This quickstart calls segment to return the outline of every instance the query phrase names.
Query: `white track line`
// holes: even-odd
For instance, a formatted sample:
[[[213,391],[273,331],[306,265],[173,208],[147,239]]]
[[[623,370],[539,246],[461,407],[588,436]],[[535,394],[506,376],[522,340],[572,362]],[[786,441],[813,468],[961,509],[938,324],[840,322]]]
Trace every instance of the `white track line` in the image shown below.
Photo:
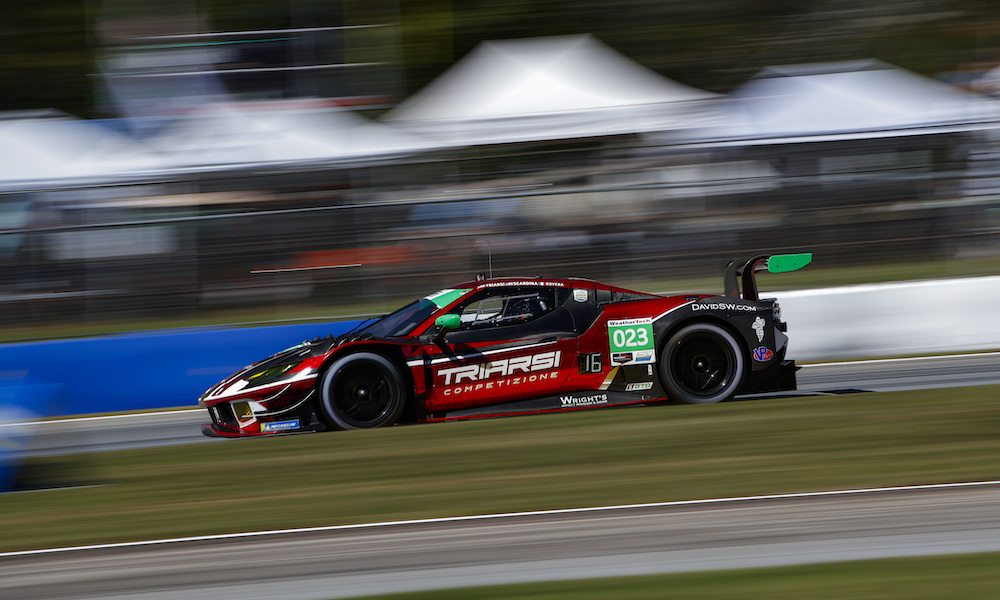
[[[22,425],[44,425],[58,423],[95,421],[121,419],[163,415],[174,415],[192,413],[203,413],[206,409],[196,408],[164,411],[144,412],[98,416],[82,417],[71,417],[28,422],[15,424]],[[0,424],[1,427],[6,424]]]
[[[998,351],[973,353],[927,356],[897,358],[875,359],[869,359],[849,361],[818,363],[805,364],[799,365],[804,368],[832,366],[837,366],[886,363],[900,362],[919,361],[954,358],[994,356],[1000,355]]]
[[[292,534],[350,530],[391,526],[462,522],[519,517],[560,515],[635,509],[716,504],[766,500],[807,498],[854,495],[898,491],[913,491],[991,486],[1000,485],[1000,480],[903,486],[795,493],[721,498],[605,506],[460,516],[313,527],[235,533],[77,546],[19,551],[0,552],[0,558],[9,557],[59,553],[73,551],[110,549],[168,544],[172,543],[222,540]]]

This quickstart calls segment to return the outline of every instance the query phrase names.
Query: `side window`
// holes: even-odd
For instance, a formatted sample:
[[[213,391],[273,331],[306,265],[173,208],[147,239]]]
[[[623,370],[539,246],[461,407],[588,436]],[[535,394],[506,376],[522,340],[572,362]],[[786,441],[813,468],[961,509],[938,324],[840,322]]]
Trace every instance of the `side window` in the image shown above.
[[[552,311],[556,306],[554,290],[545,288],[508,288],[501,290],[485,290],[476,294],[467,302],[460,306],[454,311],[461,315],[461,330],[506,326],[530,322]]]
[[[504,308],[504,302],[503,298],[494,296],[475,301],[464,307],[462,311],[461,318],[463,328],[472,327],[479,325],[486,325],[490,323],[497,322],[503,314]]]

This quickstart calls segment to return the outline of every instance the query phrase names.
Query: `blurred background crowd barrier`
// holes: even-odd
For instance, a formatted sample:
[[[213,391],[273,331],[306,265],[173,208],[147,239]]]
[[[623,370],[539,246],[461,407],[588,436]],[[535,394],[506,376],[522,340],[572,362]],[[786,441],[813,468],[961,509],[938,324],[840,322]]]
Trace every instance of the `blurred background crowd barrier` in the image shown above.
[[[260,99],[208,95],[169,115],[135,114],[112,120],[87,120],[52,111],[7,115],[0,124],[0,326],[14,333],[26,327],[131,322],[232,322],[382,312],[401,302],[485,273],[525,276],[581,276],[654,291],[671,291],[670,280],[720,276],[728,259],[761,251],[812,251],[820,268],[1000,257],[1000,111],[996,100],[874,60],[768,68],[725,97],[684,86],[640,66],[588,35],[484,43],[423,89],[375,118],[322,98]]]

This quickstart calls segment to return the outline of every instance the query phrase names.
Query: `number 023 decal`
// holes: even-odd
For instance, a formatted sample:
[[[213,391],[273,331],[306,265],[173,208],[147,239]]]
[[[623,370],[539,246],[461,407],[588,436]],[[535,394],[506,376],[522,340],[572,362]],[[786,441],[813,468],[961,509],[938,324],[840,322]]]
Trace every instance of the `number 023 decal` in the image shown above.
[[[655,349],[652,328],[652,318],[643,318],[608,321],[608,327],[609,341],[612,363],[616,365],[647,364],[655,362]]]

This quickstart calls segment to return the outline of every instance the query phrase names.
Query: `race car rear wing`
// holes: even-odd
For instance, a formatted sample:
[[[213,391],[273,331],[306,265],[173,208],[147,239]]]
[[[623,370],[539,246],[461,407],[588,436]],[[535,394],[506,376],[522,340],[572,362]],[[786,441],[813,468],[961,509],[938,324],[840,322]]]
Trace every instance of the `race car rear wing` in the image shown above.
[[[811,253],[759,255],[754,257],[737,259],[732,261],[728,264],[724,275],[725,291],[725,296],[750,300],[758,300],[758,293],[755,277],[756,272],[765,270],[772,273],[788,272],[797,270],[809,264],[813,258]],[[742,282],[742,294],[739,290]]]

